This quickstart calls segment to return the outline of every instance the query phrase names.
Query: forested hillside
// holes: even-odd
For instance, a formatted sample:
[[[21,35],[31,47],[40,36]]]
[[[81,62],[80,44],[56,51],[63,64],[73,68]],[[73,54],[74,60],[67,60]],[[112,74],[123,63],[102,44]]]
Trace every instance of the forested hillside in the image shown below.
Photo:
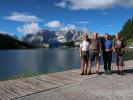
[[[133,44],[133,17],[130,19],[124,24],[122,29],[120,33],[121,33],[121,34],[125,39],[127,42],[127,44],[128,46]]]

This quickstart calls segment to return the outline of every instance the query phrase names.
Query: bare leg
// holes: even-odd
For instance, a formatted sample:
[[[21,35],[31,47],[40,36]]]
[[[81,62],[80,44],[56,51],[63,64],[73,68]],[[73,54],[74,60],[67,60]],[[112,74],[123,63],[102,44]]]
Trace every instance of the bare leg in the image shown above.
[[[96,60],[96,62],[97,72],[99,72],[100,64],[99,65],[99,60]]]
[[[117,64],[118,73],[120,70],[119,65]]]
[[[82,69],[81,75],[84,75],[84,71],[85,63],[82,59],[81,61],[81,71]]]
[[[123,56],[120,56],[120,67],[119,65],[120,69],[120,74],[123,75],[123,64],[124,66],[123,61]]]
[[[85,61],[85,74],[87,74],[88,65],[88,61]]]
[[[99,61],[97,59],[96,64],[97,69],[96,72],[99,76],[100,75],[99,71],[100,67]]]
[[[89,61],[89,63],[88,74],[89,76],[91,74],[92,62],[93,61]]]
[[[120,66],[120,71],[123,71],[123,66]]]
[[[100,75],[99,71],[100,67],[99,55],[97,55],[96,58],[96,72],[99,76]]]
[[[120,71],[119,65],[117,65],[118,71]]]
[[[123,66],[120,66],[120,75],[123,75]]]

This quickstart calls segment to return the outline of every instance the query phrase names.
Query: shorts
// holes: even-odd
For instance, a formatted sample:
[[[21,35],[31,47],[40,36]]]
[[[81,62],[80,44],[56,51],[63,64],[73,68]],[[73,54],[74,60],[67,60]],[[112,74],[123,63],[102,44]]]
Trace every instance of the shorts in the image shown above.
[[[116,52],[116,65],[119,66],[123,66],[123,53],[121,52]]]
[[[100,58],[99,53],[101,52],[91,52],[90,55],[90,61],[96,61],[94,60],[100,61]]]
[[[84,61],[88,61],[89,59],[89,51],[82,51],[82,56],[81,56]]]

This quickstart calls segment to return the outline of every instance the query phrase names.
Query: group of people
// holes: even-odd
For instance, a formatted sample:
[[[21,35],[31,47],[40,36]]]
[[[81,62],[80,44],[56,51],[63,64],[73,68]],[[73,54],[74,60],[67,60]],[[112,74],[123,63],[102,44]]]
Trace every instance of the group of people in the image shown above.
[[[102,54],[104,65],[105,74],[111,74],[112,72],[111,66],[112,60],[112,59],[116,59],[115,62],[116,60],[116,65],[118,69],[118,73],[119,75],[123,75],[123,65],[124,67],[123,61],[124,49],[126,45],[126,44],[123,39],[120,35],[121,34],[117,33],[116,32],[115,37],[113,40],[108,33],[105,33],[103,38],[101,38],[99,39],[98,35],[100,35],[96,32],[93,33],[93,37],[91,40],[87,34],[84,34],[82,44],[81,42],[80,49],[81,64],[81,68],[82,70],[81,75],[90,75],[92,74],[91,69],[93,64],[95,63],[96,65],[96,74],[100,75],[101,74],[99,70],[100,65],[101,55]],[[114,54],[116,55],[112,57],[112,54]]]

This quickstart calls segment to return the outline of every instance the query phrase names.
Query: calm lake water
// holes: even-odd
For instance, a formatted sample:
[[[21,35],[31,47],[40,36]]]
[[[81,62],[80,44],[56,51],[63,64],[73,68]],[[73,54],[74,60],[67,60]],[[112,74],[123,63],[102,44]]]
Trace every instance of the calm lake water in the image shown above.
[[[26,75],[32,74],[49,73],[54,72],[68,70],[78,68],[80,68],[80,64],[79,51],[78,49],[38,49],[36,50],[4,50],[0,51],[0,80],[2,80],[14,78],[18,76],[22,76],[28,74]]]
[[[34,75],[38,74],[42,74],[54,72],[63,71],[73,69],[80,68],[80,64],[79,51],[78,49],[38,49],[34,50],[1,50],[0,53],[0,80],[5,80],[14,78],[18,78],[26,76]],[[130,55],[130,59],[133,58],[133,53],[129,53],[128,56],[126,53],[126,58],[129,58]]]

